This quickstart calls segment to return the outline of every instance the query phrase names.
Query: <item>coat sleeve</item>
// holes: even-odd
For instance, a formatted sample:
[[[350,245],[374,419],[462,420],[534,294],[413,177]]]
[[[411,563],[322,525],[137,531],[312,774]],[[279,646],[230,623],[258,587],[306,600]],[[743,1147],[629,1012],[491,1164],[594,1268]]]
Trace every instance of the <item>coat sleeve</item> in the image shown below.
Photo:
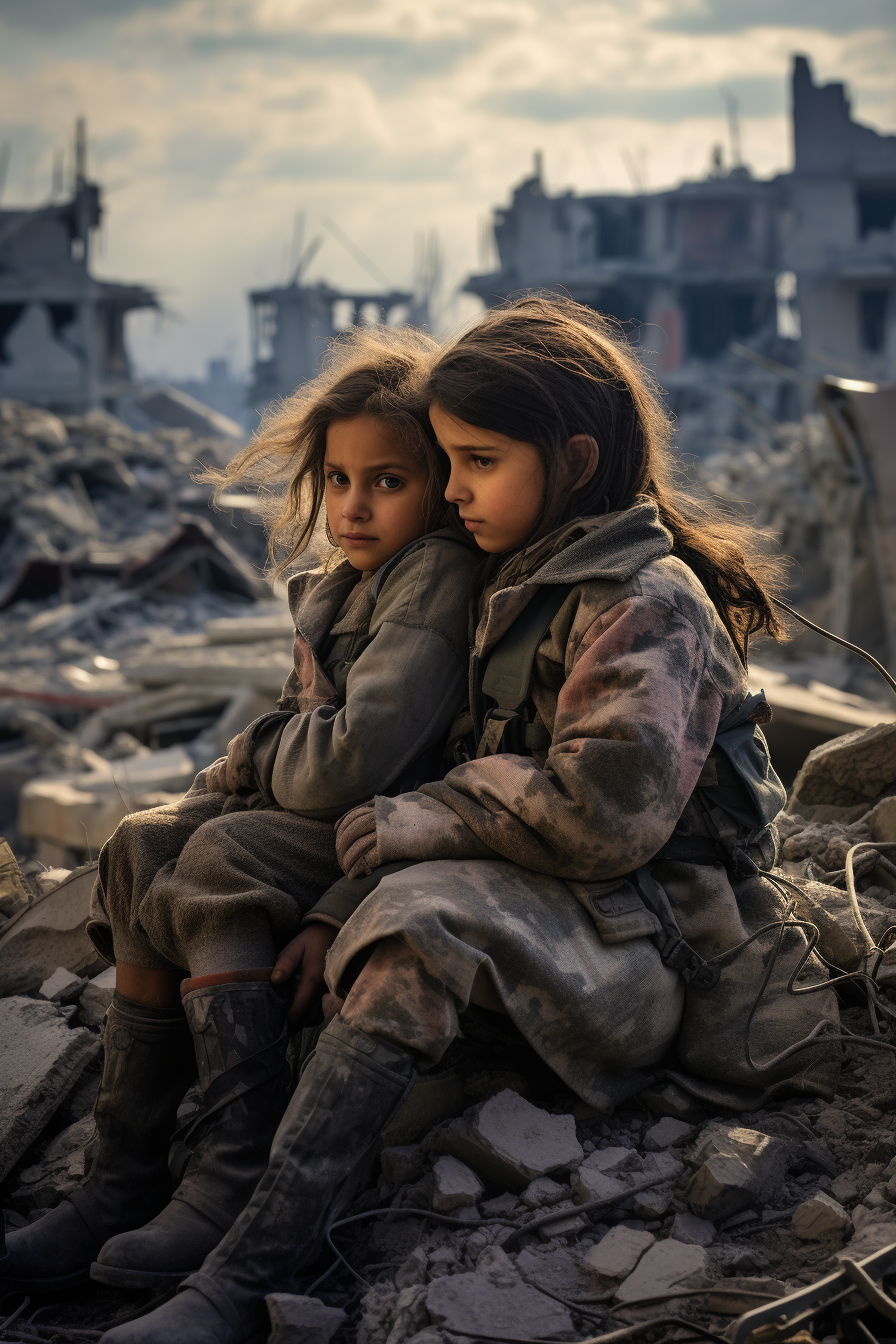
[[[325,706],[291,717],[279,737],[269,783],[272,795],[282,807],[314,819],[331,821],[371,796],[388,788],[422,752],[439,741],[448,731],[466,694],[466,665],[442,635],[424,627],[411,627],[385,622],[351,668],[347,681],[344,707]]]
[[[594,881],[625,874],[651,859],[671,834],[693,790],[713,742],[723,697],[707,672],[701,641],[693,625],[670,604],[653,596],[625,598],[591,623],[579,642],[572,667],[559,693],[550,749],[543,766],[529,757],[501,754],[465,763],[418,793],[376,800],[377,852],[381,864],[404,858],[482,857],[482,847],[533,870],[575,880]]]

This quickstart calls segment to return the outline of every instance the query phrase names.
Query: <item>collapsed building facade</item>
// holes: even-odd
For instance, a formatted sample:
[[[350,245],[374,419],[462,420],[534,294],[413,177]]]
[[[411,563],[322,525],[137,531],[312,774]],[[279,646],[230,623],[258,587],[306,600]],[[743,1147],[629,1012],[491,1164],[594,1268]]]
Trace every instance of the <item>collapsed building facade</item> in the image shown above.
[[[652,361],[683,427],[713,399],[707,376],[727,364],[726,382],[748,381],[750,397],[778,420],[797,420],[807,405],[798,380],[746,365],[729,352],[739,342],[807,376],[828,372],[878,383],[896,380],[896,140],[854,121],[843,84],[815,85],[807,58],[795,56],[792,74],[793,170],[764,181],[753,177],[735,149],[727,169],[717,149],[709,176],[665,191],[551,196],[545,189],[538,155],[534,172],[514,190],[510,206],[495,211],[494,230],[500,269],[468,278],[465,289],[490,305],[525,289],[559,290],[636,328],[642,352]],[[723,415],[692,425],[687,447],[700,452],[706,434],[730,428]]]
[[[125,320],[130,311],[160,307],[155,292],[146,286],[97,280],[90,272],[91,248],[103,211],[100,186],[87,177],[85,122],[79,118],[76,131],[75,178],[70,197],[32,209],[0,209],[0,395],[73,415],[96,409],[114,410],[120,399],[136,390],[125,342]]]

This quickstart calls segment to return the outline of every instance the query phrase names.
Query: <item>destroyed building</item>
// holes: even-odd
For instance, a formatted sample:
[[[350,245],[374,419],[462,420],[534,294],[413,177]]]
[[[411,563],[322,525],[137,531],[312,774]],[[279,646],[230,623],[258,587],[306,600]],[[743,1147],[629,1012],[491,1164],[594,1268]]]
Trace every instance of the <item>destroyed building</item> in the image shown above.
[[[828,372],[881,384],[896,380],[896,139],[854,121],[843,84],[815,85],[807,58],[795,56],[792,74],[793,169],[766,180],[755,178],[741,160],[735,134],[728,166],[717,147],[709,176],[665,191],[552,196],[545,188],[539,155],[533,173],[513,191],[511,204],[494,212],[494,233],[500,268],[468,278],[465,289],[490,305],[527,289],[559,290],[630,325],[643,353],[656,367],[671,406],[685,428],[688,416],[705,410],[713,395],[712,384],[745,385],[750,398],[778,421],[798,420],[810,403],[799,382],[737,360],[729,351],[738,342],[812,378]],[[686,447],[702,452],[708,432],[731,429],[723,412],[695,426]]]
[[[69,197],[61,199],[62,182],[54,182],[53,199],[38,208],[0,208],[0,397],[16,399],[64,413],[77,414],[100,408],[114,411],[121,399],[134,391],[134,380],[124,337],[128,313],[160,306],[155,292],[146,286],[98,280],[90,271],[92,245],[103,214],[101,187],[87,176],[86,124],[77,120],[74,183]]]

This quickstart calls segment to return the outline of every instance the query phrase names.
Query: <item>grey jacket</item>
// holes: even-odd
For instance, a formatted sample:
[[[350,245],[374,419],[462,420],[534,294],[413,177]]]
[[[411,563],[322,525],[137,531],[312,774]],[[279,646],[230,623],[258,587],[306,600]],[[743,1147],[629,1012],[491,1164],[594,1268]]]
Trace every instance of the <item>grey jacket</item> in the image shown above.
[[[330,572],[319,570],[298,574],[289,581],[288,596],[296,627],[293,670],[282,691],[280,712],[252,724],[251,760],[257,788],[280,806],[313,819],[332,821],[372,795],[387,793],[409,771],[425,752],[435,753],[465,701],[468,654],[468,606],[472,575],[482,558],[465,538],[446,528],[413,541],[359,587],[357,571],[346,560]],[[345,615],[333,622],[355,586],[357,590]],[[440,772],[431,765],[419,782]]]

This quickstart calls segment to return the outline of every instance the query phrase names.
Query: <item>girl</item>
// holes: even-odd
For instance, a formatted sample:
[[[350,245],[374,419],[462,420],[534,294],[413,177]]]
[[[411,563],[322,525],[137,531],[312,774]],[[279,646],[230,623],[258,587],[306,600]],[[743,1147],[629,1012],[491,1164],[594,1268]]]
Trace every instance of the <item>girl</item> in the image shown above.
[[[674,1073],[747,1106],[783,1087],[830,1093],[834,1056],[821,1044],[787,1058],[770,1058],[836,1012],[830,991],[795,999],[781,993],[803,937],[787,935],[786,957],[768,961],[769,941],[737,946],[782,911],[759,878],[749,855],[768,861],[775,848],[769,825],[785,796],[754,735],[764,701],[746,694],[747,639],[759,630],[779,634],[767,591],[776,574],[746,530],[688,502],[670,488],[667,421],[636,360],[597,315],[568,302],[531,298],[488,315],[436,361],[429,383],[431,421],[452,468],[446,494],[490,562],[471,665],[474,756],[439,781],[396,797],[378,797],[341,819],[336,850],[359,895],[354,914],[339,883],[344,925],[328,955],[327,983],[346,997],[340,1013],[322,1033],[277,1134],[267,1172],[231,1231],[171,1303],[104,1336],[109,1344],[239,1344],[263,1329],[265,1292],[288,1290],[295,1272],[315,1259],[325,1226],[344,1207],[376,1135],[406,1094],[420,1065],[438,1060],[458,1030],[458,1014],[472,1001],[503,1011],[548,1064],[587,1102],[607,1110],[644,1086],[676,1041]],[[752,1009],[767,970],[772,993]],[[308,918],[335,909],[332,892]]]
[[[100,951],[117,965],[117,990],[106,1019],[104,1072],[96,1106],[96,1152],[87,1182],[38,1223],[11,1234],[4,1277],[28,1288],[65,1286],[83,1279],[102,1248],[93,1276],[130,1287],[173,1284],[202,1263],[244,1205],[265,1169],[273,1136],[288,1099],[286,1005],[271,964],[310,906],[339,875],[332,823],[366,797],[405,790],[439,775],[443,740],[465,697],[468,592],[478,553],[456,525],[446,528],[445,473],[417,395],[432,343],[419,333],[357,329],[334,347],[326,373],[283,405],[221,479],[222,488],[250,472],[266,481],[286,474],[290,484],[274,518],[270,548],[286,545],[281,570],[303,551],[322,512],[342,563],[292,576],[287,590],[296,628],[295,663],[277,712],[264,715],[231,742],[227,756],[200,773],[184,801],[126,817],[101,853],[88,931]],[[167,1161],[176,1111],[197,1069],[205,1105],[171,1152],[182,1177],[172,1200]],[[318,921],[302,940],[306,985],[313,988],[332,928]],[[304,1013],[310,1001],[300,988],[296,1010]]]

